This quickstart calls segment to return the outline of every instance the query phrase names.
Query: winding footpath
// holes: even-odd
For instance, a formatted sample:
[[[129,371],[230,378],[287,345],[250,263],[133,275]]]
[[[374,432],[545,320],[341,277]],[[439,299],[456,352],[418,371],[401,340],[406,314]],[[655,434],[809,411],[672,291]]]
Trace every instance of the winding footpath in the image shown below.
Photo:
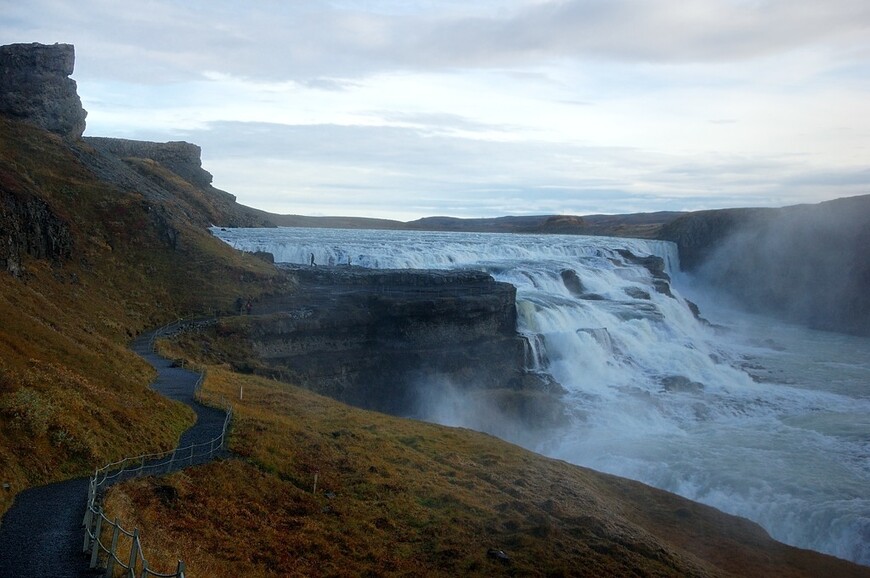
[[[88,569],[88,557],[82,552],[83,534],[82,520],[86,507],[89,478],[80,478],[30,489],[20,493],[0,524],[0,578],[88,578],[103,574]],[[171,361],[151,351],[151,340],[155,332],[148,332],[132,342],[131,349],[158,370],[158,376],[150,387],[169,398],[180,401],[191,407],[197,414],[197,422],[182,435],[179,447],[208,442],[221,434],[226,413],[222,410],[203,406],[194,400],[195,387],[200,375],[172,365]],[[148,536],[143,536],[146,551]]]

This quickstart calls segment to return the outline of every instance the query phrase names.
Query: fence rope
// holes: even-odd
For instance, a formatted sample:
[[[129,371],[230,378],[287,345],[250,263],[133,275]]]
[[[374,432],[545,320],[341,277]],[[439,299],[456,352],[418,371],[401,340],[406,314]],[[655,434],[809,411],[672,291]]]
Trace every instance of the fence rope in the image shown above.
[[[85,529],[82,552],[90,556],[90,568],[96,568],[101,558],[106,560],[105,578],[113,578],[116,566],[124,569],[123,578],[185,578],[185,563],[179,559],[174,573],[169,574],[157,572],[148,563],[144,555],[138,527],[131,532],[123,527],[118,519],[111,520],[103,513],[102,496],[109,482],[131,479],[154,473],[167,473],[211,460],[217,452],[226,448],[227,432],[233,416],[232,404],[220,397],[219,401],[224,407],[226,414],[220,434],[208,441],[162,452],[146,454],[113,462],[96,469],[89,483],[87,503],[82,524]],[[180,327],[184,320],[179,319],[159,329],[152,334],[149,345],[153,353],[157,338],[166,335]],[[206,373],[202,370],[194,387],[194,398],[202,403],[201,390]],[[121,535],[130,540],[129,554],[124,561],[119,555]],[[111,544],[103,544],[102,532],[111,527]]]

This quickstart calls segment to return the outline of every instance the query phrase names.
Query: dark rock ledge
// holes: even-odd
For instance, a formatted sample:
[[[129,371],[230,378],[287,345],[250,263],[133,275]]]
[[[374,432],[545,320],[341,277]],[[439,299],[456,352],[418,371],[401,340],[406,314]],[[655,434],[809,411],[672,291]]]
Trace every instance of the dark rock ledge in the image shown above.
[[[516,288],[477,271],[377,270],[346,266],[328,267],[283,266],[299,283],[297,292],[260,299],[252,305],[252,315],[246,315],[242,297],[239,317],[224,320],[211,330],[213,338],[224,343],[216,348],[234,359],[221,359],[239,370],[264,374],[297,384],[354,405],[397,415],[414,415],[438,382],[460,391],[495,396],[509,412],[558,420],[557,400],[563,389],[549,378],[527,370],[528,342],[516,330]]]

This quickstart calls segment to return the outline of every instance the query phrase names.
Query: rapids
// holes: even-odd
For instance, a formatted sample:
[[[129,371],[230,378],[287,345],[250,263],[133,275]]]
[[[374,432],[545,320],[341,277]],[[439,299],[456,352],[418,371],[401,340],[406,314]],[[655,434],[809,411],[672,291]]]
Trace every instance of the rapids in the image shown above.
[[[777,540],[870,565],[870,339],[807,330],[727,309],[713,291],[680,274],[675,245],[666,242],[596,237],[314,229],[211,229],[215,235],[242,251],[270,251],[278,262],[308,264],[312,254],[318,265],[435,269],[469,268],[485,271],[517,288],[518,331],[527,336],[532,349],[527,362],[533,369],[547,372],[563,385],[572,414],[570,427],[552,431],[545,439],[503,435],[540,453],[650,484],[758,522]],[[476,415],[452,399],[424,416],[441,423],[482,429]],[[631,257],[660,256],[672,281],[668,295],[651,271]],[[702,321],[694,316],[684,295],[701,304]]]

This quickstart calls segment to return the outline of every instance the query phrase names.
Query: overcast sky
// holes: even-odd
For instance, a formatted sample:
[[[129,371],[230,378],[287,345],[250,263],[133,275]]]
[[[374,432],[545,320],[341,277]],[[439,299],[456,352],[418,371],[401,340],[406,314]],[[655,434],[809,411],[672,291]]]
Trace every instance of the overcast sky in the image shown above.
[[[0,0],[0,42],[74,43],[76,51],[75,79],[88,114],[86,135],[155,140],[186,140],[203,146],[203,166],[214,175],[214,185],[235,194],[242,203],[278,213],[387,217],[407,220],[436,214],[465,217],[555,213],[578,214],[786,205],[870,193],[870,0],[261,0],[248,2],[224,0]]]

